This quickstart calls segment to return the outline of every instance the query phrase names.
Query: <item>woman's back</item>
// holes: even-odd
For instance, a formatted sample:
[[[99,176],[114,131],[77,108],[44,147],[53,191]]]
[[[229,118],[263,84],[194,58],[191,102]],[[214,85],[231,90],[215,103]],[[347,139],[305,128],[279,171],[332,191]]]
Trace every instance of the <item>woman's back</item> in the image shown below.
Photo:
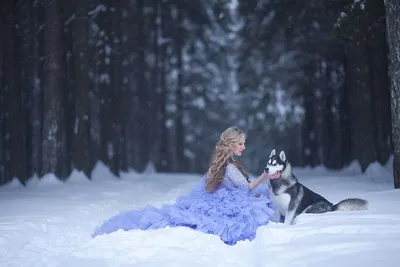
[[[228,163],[226,168],[225,171],[223,181],[223,186],[230,188],[239,188],[248,189],[248,182],[247,180],[236,166],[232,163]]]

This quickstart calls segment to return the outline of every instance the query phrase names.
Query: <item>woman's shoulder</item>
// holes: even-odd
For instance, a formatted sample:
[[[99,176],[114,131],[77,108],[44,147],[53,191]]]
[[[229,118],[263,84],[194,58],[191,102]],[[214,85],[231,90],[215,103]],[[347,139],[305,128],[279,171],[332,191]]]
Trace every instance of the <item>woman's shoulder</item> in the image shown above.
[[[236,166],[235,162],[228,162],[227,165],[227,169],[228,167],[231,168],[238,169],[237,164]]]
[[[229,169],[236,168],[236,167],[232,162],[228,162],[226,166],[226,169]]]
[[[235,164],[231,162],[228,162],[227,166],[226,167],[225,172],[230,172],[234,171],[239,170]]]

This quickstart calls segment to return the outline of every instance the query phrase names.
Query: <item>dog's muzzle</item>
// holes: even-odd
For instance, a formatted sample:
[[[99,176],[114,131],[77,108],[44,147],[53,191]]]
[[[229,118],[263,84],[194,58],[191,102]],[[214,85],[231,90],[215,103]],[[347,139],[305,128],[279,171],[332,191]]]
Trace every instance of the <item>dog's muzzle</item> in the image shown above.
[[[264,171],[267,175],[268,178],[271,179],[276,179],[280,178],[282,171],[276,171],[275,173],[271,174],[269,174],[269,169],[270,168],[266,167],[265,166]]]

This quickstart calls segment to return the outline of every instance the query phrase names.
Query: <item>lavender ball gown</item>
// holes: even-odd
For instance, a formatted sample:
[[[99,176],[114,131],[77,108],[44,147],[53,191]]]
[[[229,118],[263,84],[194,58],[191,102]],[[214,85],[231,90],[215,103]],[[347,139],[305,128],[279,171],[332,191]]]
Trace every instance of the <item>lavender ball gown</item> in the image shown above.
[[[137,229],[141,230],[183,226],[192,228],[199,231],[210,234],[218,235],[223,242],[229,245],[233,245],[242,240],[254,240],[257,228],[262,225],[266,225],[275,216],[269,196],[268,187],[261,184],[251,192],[248,187],[248,183],[245,178],[235,165],[229,163],[225,171],[223,184],[219,189],[212,193],[206,191],[205,183],[203,179],[195,186],[193,190],[186,195],[178,197],[175,204],[169,205],[164,205],[160,208],[149,206],[139,210],[131,210],[122,212],[114,216],[107,220],[95,230],[92,237],[105,234],[109,234],[118,230],[122,229],[126,231]],[[255,197],[256,193],[261,196]]]

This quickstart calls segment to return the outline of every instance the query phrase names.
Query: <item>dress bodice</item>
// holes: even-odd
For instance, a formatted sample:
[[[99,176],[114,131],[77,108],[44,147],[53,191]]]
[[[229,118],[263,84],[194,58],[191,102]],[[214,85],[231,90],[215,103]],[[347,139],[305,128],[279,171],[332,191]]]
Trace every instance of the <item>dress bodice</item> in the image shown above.
[[[237,187],[244,188],[248,188],[248,182],[241,172],[234,164],[230,163],[228,163],[227,168],[226,166],[223,182],[224,186],[231,188],[239,188]]]

